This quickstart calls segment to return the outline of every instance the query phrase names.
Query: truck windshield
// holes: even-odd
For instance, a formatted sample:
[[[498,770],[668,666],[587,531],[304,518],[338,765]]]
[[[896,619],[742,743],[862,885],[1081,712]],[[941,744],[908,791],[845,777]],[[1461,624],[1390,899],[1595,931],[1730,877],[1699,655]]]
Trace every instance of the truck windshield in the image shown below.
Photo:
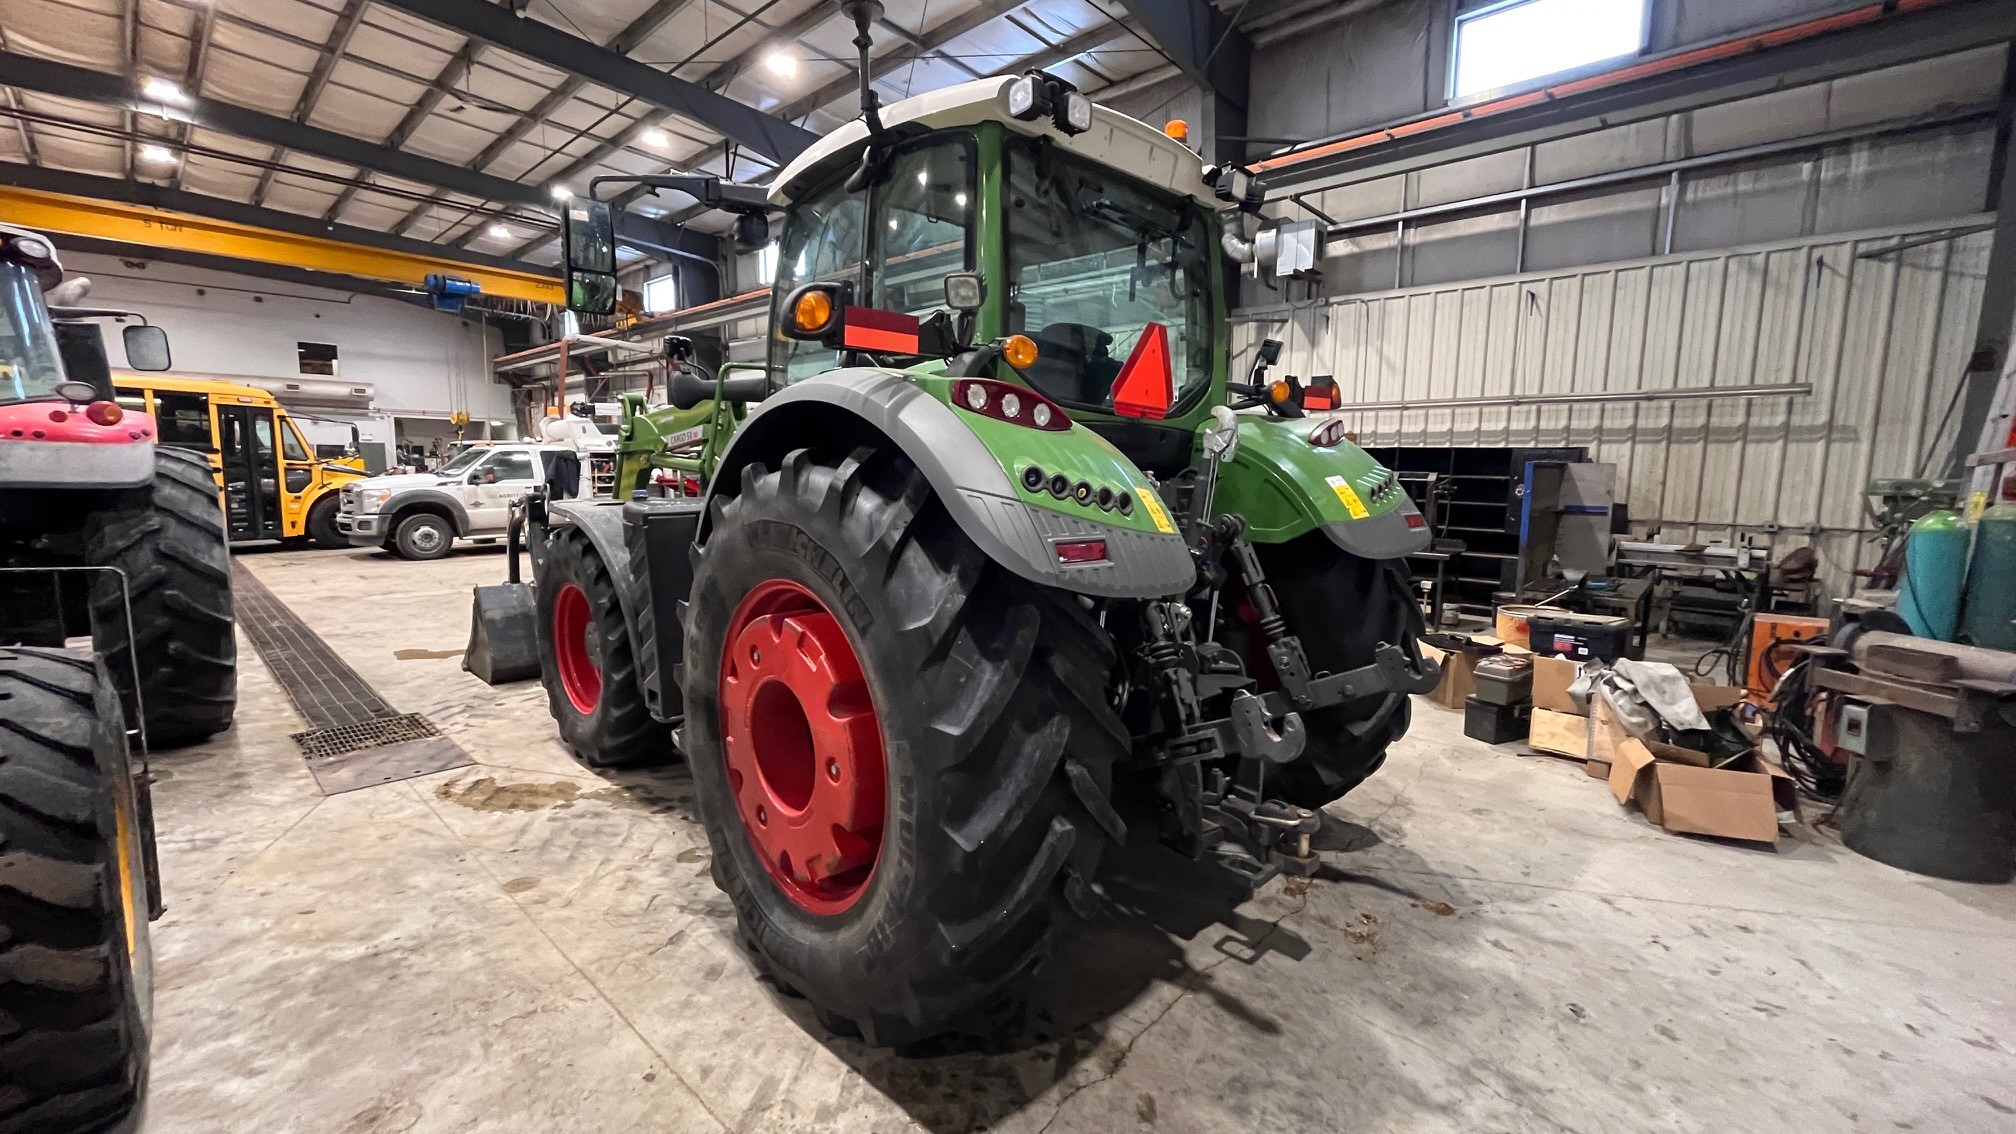
[[[0,262],[0,403],[50,397],[66,378],[54,331],[37,282],[24,265]]]
[[[459,472],[470,468],[488,454],[491,450],[481,447],[470,447],[463,450],[435,471],[444,474]]]
[[[1176,400],[1210,383],[1212,366],[1210,273],[1215,264],[1208,220],[1201,209],[1186,200],[1159,193],[1119,173],[1079,159],[1044,143],[1017,139],[1008,145],[1007,239],[1008,331],[1027,334],[1039,345],[1039,360],[1024,373],[1035,388],[1067,405],[1104,409],[1111,407],[1113,382],[1148,323],[1161,323],[1168,331]]]

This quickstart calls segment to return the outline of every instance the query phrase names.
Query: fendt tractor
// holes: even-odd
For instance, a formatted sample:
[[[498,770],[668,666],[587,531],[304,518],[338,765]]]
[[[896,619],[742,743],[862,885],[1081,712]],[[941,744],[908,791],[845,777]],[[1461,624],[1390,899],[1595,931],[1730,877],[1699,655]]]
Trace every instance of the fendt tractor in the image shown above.
[[[1336,408],[1336,387],[1269,377],[1279,344],[1266,346],[1246,382],[1228,381],[1227,285],[1259,206],[1245,170],[1209,168],[1185,145],[1041,72],[968,83],[881,107],[863,81],[863,115],[800,154],[765,192],[699,177],[622,178],[733,211],[744,243],[765,240],[770,212],[784,214],[767,371],[701,374],[673,339],[670,408],[630,415],[621,475],[628,500],[530,502],[542,675],[563,740],[591,766],[685,757],[712,848],[712,868],[760,965],[835,1032],[902,1046],[945,1032],[997,1032],[1066,915],[1100,909],[1094,868],[1107,845],[1146,837],[1252,884],[1314,870],[1318,811],[1372,774],[1438,672],[1414,645],[1420,619],[1402,557],[1427,545],[1423,522],[1393,475],[1308,408]],[[607,314],[614,300],[612,213],[592,192],[567,207],[568,290],[576,310]],[[689,470],[705,487],[696,498],[645,493],[648,467]],[[875,4],[852,2],[864,72]]]
[[[139,318],[128,312],[76,306],[89,281],[66,282],[52,244],[38,233],[0,224],[0,1134],[122,1130],[136,1125],[146,1082],[152,1004],[148,922],[162,911],[145,768],[147,750],[192,743],[230,726],[235,707],[235,648],[224,512],[212,467],[202,454],[157,444],[154,418],[122,407],[115,398],[99,320]],[[125,354],[135,370],[167,369],[167,337],[142,321],[124,328]]]

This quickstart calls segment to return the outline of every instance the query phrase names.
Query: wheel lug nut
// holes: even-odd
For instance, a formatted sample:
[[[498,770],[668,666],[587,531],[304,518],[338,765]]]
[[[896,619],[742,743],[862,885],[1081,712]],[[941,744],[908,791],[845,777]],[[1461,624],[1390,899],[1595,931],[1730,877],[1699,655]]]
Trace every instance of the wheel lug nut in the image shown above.
[[[830,778],[836,782],[841,778],[841,767],[837,760],[829,760],[827,770]]]
[[[763,825],[767,826],[768,817],[766,808],[760,804],[756,810],[756,815],[759,825]]]
[[[761,664],[761,657],[760,648],[752,646],[750,652],[751,660],[753,664]]]

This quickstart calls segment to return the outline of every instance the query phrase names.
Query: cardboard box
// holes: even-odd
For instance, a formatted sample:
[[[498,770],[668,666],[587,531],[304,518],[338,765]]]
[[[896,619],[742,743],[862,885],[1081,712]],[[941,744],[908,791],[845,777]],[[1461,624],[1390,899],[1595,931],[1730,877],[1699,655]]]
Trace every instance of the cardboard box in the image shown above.
[[[1619,744],[1607,778],[1612,794],[1620,804],[1637,803],[1649,821],[1672,833],[1685,833],[1776,844],[1781,811],[1797,815],[1797,789],[1787,774],[1753,752],[1719,768],[1708,767],[1706,755],[1669,745],[1650,745],[1630,737]]]
[[[1466,650],[1444,651],[1424,642],[1418,643],[1424,655],[1436,660],[1442,665],[1442,676],[1435,690],[1428,694],[1429,698],[1443,707],[1461,711],[1467,699],[1476,692],[1475,663],[1495,647],[1501,652],[1524,654],[1528,652],[1488,635],[1461,635],[1477,647],[1476,651]]]
[[[1534,672],[1532,698],[1536,710],[1547,710],[1554,713],[1578,715],[1582,712],[1568,694],[1568,689],[1579,673],[1581,664],[1571,659],[1536,655],[1534,659]]]
[[[1590,722],[1587,718],[1541,708],[1536,705],[1531,717],[1528,743],[1534,750],[1586,760],[1588,755],[1588,734]]]

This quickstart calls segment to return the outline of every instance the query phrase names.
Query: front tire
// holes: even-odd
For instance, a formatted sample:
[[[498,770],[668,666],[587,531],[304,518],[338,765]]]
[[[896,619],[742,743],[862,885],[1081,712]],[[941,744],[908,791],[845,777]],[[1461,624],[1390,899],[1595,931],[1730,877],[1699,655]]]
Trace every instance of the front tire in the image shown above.
[[[1319,530],[1284,544],[1255,546],[1291,633],[1298,635],[1313,671],[1339,672],[1370,664],[1377,644],[1392,643],[1418,659],[1417,637],[1422,631],[1422,618],[1411,592],[1404,560],[1368,560],[1343,551]],[[1302,807],[1318,809],[1344,796],[1380,768],[1391,742],[1405,734],[1411,722],[1411,698],[1404,697],[1383,724],[1358,738],[1347,727],[1376,713],[1384,699],[1381,694],[1302,714],[1308,736],[1304,754],[1297,761],[1269,772],[1267,794]]]
[[[90,585],[94,641],[133,718],[133,651],[137,649],[141,699],[150,746],[159,749],[196,743],[231,726],[236,705],[236,648],[227,533],[219,490],[205,457],[176,448],[156,446],[154,486],[146,504],[93,516],[87,535],[87,563],[117,568],[125,576],[125,596],[117,579],[100,572]],[[126,603],[130,599],[134,642],[129,650]]]
[[[0,1132],[106,1130],[137,1107],[147,1078],[151,985],[143,830],[117,693],[104,672],[88,657],[60,649],[0,648],[0,881],[0,1111]]]
[[[653,719],[645,702],[615,582],[607,565],[585,538],[563,534],[552,541],[537,578],[538,641],[542,684],[563,743],[586,767],[598,768],[663,763],[676,756],[666,728]]]
[[[315,547],[331,550],[347,549],[351,543],[336,525],[341,503],[338,494],[332,490],[312,504],[305,523],[305,534]]]
[[[396,526],[393,544],[396,554],[403,558],[414,561],[431,561],[446,557],[452,549],[454,534],[452,526],[444,517],[429,513],[416,513],[401,519]]]
[[[688,612],[684,742],[710,840],[715,881],[731,898],[759,964],[784,987],[806,995],[828,1029],[899,1047],[948,1031],[993,1032],[1021,997],[1023,979],[1045,956],[1068,894],[1082,896],[1104,844],[1125,834],[1109,802],[1112,770],[1128,739],[1102,696],[1115,657],[1108,639],[1070,594],[1028,584],[986,559],[907,465],[862,451],[829,465],[797,450],[775,469],[745,468],[740,496],[716,500],[711,533],[699,552]],[[764,831],[819,781],[864,783],[844,800],[845,830],[828,836],[830,853],[810,863],[791,859],[794,844]],[[830,679],[792,677],[749,652],[772,638],[829,673]]]

